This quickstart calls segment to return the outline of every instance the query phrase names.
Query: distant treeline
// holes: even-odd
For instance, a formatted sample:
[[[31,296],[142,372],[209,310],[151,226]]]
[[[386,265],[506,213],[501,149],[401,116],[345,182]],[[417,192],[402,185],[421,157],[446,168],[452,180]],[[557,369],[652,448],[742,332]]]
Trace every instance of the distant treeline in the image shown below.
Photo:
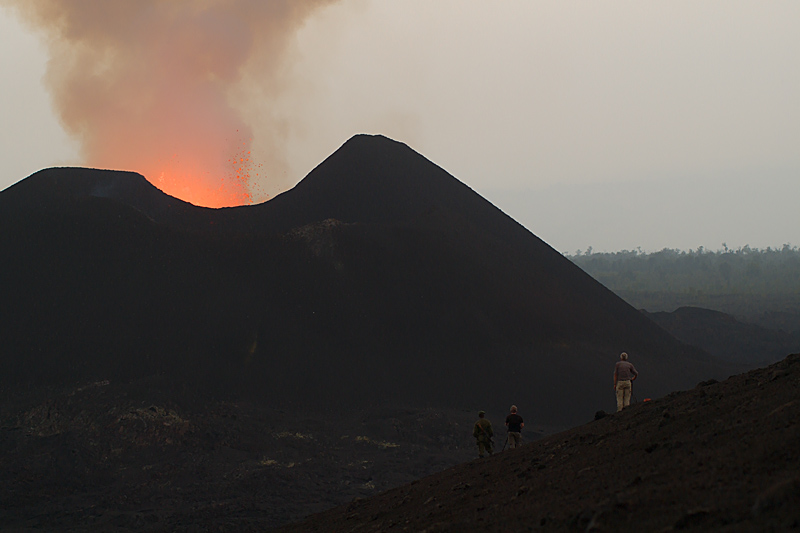
[[[734,315],[740,319],[772,329],[780,329],[800,335],[800,248],[787,245],[780,248],[753,249],[748,246],[733,250],[724,245],[724,250],[710,251],[703,248],[687,251],[668,249],[648,254],[639,250],[605,253],[593,253],[591,248],[585,252],[566,256],[586,272],[636,308],[652,312],[663,311],[671,312],[680,307],[691,306],[715,310]]]
[[[718,310],[766,327],[788,331],[799,331],[800,317],[800,249],[787,244],[780,248],[757,249],[746,246],[733,250],[723,244],[723,250],[713,251],[702,248],[686,251],[667,249],[652,253],[644,252],[640,249],[608,253],[595,253],[590,249],[567,257],[597,280],[638,309],[645,309],[651,312],[664,311],[670,312],[685,305]]]
[[[643,252],[639,249],[608,253],[594,253],[590,247],[585,253],[578,252],[567,257],[589,274],[613,291],[646,293],[665,292],[676,294],[696,295],[700,293],[738,295],[800,295],[800,248],[786,244],[781,248],[756,249],[746,246],[733,250],[724,245],[724,250],[712,251],[700,247],[696,250],[685,251],[666,249],[652,253]]]

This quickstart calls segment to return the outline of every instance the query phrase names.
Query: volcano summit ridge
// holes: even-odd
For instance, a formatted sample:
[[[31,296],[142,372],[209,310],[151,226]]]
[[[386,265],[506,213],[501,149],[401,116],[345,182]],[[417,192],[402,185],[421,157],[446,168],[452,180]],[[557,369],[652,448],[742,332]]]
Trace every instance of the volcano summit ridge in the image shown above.
[[[403,144],[378,136],[355,136],[292,189],[263,204],[221,209],[199,208],[164,195],[135,174],[81,169],[50,169],[0,193],[2,268],[12,282],[3,284],[0,358],[10,371],[0,377],[0,387],[52,386],[102,380],[130,380],[163,375],[177,396],[245,397],[282,405],[476,405],[506,409],[509,401],[531,406],[530,413],[547,424],[564,427],[583,421],[598,409],[611,406],[610,373],[619,351],[628,351],[642,373],[638,394],[656,397],[711,377],[725,377],[731,370],[697,350],[684,346],[467,186]],[[57,183],[53,190],[43,192],[37,183]],[[50,195],[46,206],[36,195]]]

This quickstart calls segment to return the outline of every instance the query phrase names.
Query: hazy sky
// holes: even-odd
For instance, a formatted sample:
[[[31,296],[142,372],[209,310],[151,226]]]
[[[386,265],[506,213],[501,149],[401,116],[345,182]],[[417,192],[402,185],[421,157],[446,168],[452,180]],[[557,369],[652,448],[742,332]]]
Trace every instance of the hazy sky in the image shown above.
[[[265,40],[256,27],[235,71],[212,78],[237,116],[249,138],[259,175],[251,178],[255,199],[267,198],[293,185],[355,133],[380,133],[405,143],[457,177],[560,251],[682,248],[800,245],[800,2],[752,0],[586,1],[383,0],[309,0],[306,12],[290,16],[277,7]],[[136,154],[98,157],[72,117],[52,73],[72,56],[55,47],[60,37],[51,29],[24,24],[11,7],[0,7],[0,190],[42,168],[99,161],[107,167],[134,170]],[[203,32],[217,48],[228,44],[226,34],[213,25],[244,24],[236,12],[227,17],[205,18]],[[122,73],[146,80],[148,64],[140,56],[116,54],[138,68]],[[173,14],[169,27],[194,25],[194,17]],[[259,2],[234,0],[244,14]],[[132,32],[137,41],[157,42],[152,36]],[[48,56],[56,57],[46,78]],[[95,137],[114,137],[101,128]],[[155,0],[130,5],[158,5]],[[20,2],[0,0],[1,6]]]

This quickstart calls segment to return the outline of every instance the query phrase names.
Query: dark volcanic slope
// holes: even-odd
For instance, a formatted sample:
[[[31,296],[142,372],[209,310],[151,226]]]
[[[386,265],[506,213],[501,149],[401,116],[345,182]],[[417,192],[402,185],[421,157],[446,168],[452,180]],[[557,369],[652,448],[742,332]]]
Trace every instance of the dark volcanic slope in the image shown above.
[[[770,367],[735,376],[723,382],[703,382],[691,391],[672,394],[657,401],[635,404],[628,410],[487,459],[473,461],[365,500],[355,500],[351,504],[310,517],[307,521],[280,529],[284,532],[336,532],[409,531],[443,532],[544,530],[549,531],[786,531],[800,528],[800,403],[796,394],[800,383],[800,353]]]
[[[518,402],[538,423],[564,427],[587,419],[599,408],[612,408],[611,369],[619,351],[627,350],[642,374],[636,393],[654,398],[706,378],[729,375],[727,369],[684,346],[459,181],[406,146],[383,137],[357,136],[347,142],[293,189],[261,205],[217,210],[198,208],[164,195],[135,174],[81,169],[50,169],[36,174],[0,193],[0,338],[0,385],[10,395],[13,390],[160,376],[179,400],[244,397],[287,407],[314,406],[406,405],[501,409]]]
[[[768,329],[759,325],[741,322],[731,315],[713,310],[687,306],[679,308],[672,312],[660,312],[650,313],[642,311],[645,315],[680,340],[690,345],[699,347],[722,360],[757,366],[762,366],[780,360],[788,353],[793,353],[800,349],[800,335],[793,335],[782,330]]]

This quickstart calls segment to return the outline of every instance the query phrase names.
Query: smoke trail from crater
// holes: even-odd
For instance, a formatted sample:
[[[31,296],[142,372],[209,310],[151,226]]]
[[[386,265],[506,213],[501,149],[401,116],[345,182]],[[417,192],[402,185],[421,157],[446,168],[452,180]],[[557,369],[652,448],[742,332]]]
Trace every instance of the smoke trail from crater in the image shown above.
[[[252,132],[247,120],[248,99],[259,99],[258,106],[285,86],[280,71],[293,35],[313,11],[336,0],[0,0],[0,4],[14,8],[24,21],[43,33],[50,55],[45,81],[66,132],[80,140],[84,165],[138,171],[164,192],[196,204],[212,207],[247,204],[253,200],[252,183],[283,172],[280,126],[273,127],[272,151],[265,161],[256,162],[251,155]]]

